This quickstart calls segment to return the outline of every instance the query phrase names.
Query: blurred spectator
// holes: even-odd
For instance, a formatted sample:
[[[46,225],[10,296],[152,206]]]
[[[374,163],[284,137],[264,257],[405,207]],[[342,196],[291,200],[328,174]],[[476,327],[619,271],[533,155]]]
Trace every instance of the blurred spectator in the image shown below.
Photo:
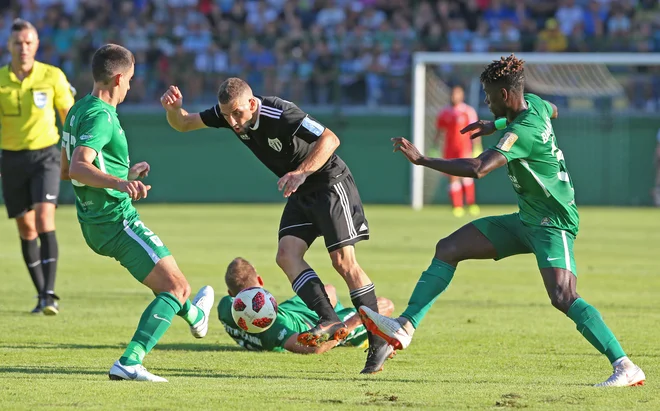
[[[0,11],[0,47],[7,43],[7,23],[17,16],[33,21],[39,31],[42,44],[37,58],[61,66],[82,94],[91,86],[89,68],[92,53],[105,42],[118,42],[132,50],[136,57],[135,93],[131,93],[131,101],[154,103],[163,87],[172,82],[185,88],[187,99],[197,100],[213,98],[218,83],[227,75],[246,76],[260,94],[275,93],[302,103],[375,105],[408,103],[411,59],[413,51],[489,52],[626,51],[644,53],[660,51],[660,8],[658,0],[241,0],[16,0]],[[619,67],[617,74],[628,75],[627,87],[635,92],[630,100],[637,107],[648,111],[660,101],[660,81],[657,70],[635,71]],[[9,56],[4,47],[0,50],[0,61],[8,62]],[[441,67],[440,72],[447,74],[448,67]]]
[[[538,44],[537,49],[541,51],[556,52],[561,52],[566,50],[567,46],[567,40],[565,35],[560,31],[556,19],[549,19],[546,23],[545,29],[540,32],[538,38]]]

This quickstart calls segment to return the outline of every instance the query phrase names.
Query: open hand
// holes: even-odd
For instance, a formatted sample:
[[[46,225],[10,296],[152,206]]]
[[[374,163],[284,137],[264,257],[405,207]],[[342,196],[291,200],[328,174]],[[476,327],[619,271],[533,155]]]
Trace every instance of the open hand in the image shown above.
[[[470,139],[474,139],[478,137],[490,135],[496,131],[495,124],[493,121],[485,120],[479,120],[470,124],[461,130],[460,129],[461,134],[472,132],[474,133],[470,135]]]
[[[404,154],[407,159],[412,163],[418,166],[423,158],[423,156],[419,151],[411,142],[406,139],[402,137],[391,138],[394,148],[394,152],[399,151]]]
[[[142,198],[146,198],[149,190],[151,189],[151,185],[146,185],[142,182],[138,180],[132,181],[123,181],[119,182],[116,189],[122,192],[128,193],[132,200],[135,201],[139,200]]]
[[[280,191],[284,190],[284,197],[287,198],[292,194],[305,182],[307,175],[304,173],[297,171],[293,171],[286,174],[278,180],[278,188]]]
[[[160,99],[162,106],[168,111],[177,110],[182,107],[183,97],[180,91],[177,86],[171,85],[168,90],[164,93]]]
[[[146,162],[139,162],[132,166],[129,171],[128,176],[128,180],[132,180],[141,179],[147,177],[150,170],[150,165]]]

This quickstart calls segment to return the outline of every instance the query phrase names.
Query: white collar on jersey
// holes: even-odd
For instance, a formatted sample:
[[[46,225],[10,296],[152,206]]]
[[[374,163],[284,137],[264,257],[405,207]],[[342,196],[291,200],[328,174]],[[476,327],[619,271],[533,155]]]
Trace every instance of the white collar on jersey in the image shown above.
[[[258,108],[256,113],[257,117],[257,119],[254,125],[255,126],[250,126],[250,129],[253,130],[257,130],[259,126],[261,111],[262,104],[261,99],[260,99],[257,97],[255,97],[258,103]]]

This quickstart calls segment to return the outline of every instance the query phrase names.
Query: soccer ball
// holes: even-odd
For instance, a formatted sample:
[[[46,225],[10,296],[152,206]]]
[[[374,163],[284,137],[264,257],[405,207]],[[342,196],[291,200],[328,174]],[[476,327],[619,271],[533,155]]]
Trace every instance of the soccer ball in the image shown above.
[[[250,287],[239,292],[235,297],[233,301],[231,310],[232,316],[235,322],[240,328],[249,333],[260,333],[265,331],[271,327],[277,316],[277,303],[274,297],[266,290],[260,287]]]

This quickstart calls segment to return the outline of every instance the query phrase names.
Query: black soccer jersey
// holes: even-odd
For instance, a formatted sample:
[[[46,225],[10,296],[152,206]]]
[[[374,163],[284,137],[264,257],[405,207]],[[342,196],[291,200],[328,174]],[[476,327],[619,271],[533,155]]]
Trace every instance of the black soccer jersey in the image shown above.
[[[255,124],[249,128],[245,134],[236,133],[221,113],[220,108],[218,104],[200,113],[201,118],[206,126],[217,128],[229,128],[255,155],[263,164],[279,177],[296,169],[312,151],[314,145],[325,129],[323,125],[303,111],[293,103],[276,97],[257,97],[260,103]],[[347,166],[339,156],[334,153],[321,168],[307,178],[304,184],[298,188],[297,192],[307,192],[330,186],[344,179],[350,172]]]

